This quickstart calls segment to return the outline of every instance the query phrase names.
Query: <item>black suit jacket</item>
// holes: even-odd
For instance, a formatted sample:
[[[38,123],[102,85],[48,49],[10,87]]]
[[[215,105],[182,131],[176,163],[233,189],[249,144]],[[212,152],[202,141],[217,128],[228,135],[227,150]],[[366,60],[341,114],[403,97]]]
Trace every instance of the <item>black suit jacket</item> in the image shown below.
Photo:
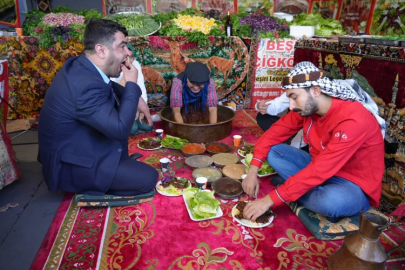
[[[141,95],[141,91],[138,85],[132,82],[127,82],[125,89],[116,83],[106,84],[98,71],[90,60],[84,55],[69,59],[55,77],[47,93],[40,113],[38,134],[39,138],[39,154],[38,159],[41,163],[43,175],[50,191],[60,190],[98,195],[105,193],[110,187],[114,178],[120,159],[128,156],[127,142],[134,121],[139,99]],[[112,87],[119,98],[120,106],[116,104],[113,94]]]

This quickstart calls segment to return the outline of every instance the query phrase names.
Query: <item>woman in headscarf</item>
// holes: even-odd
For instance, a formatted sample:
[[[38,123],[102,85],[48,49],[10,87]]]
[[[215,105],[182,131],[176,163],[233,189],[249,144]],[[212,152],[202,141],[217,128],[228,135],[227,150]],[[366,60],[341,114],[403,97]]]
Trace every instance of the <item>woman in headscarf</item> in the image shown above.
[[[179,74],[173,80],[173,84],[171,89],[170,104],[173,111],[173,115],[174,121],[179,123],[198,124],[217,123],[217,107],[218,103],[215,85],[215,81],[210,78],[210,72],[208,68],[205,64],[198,62],[187,63],[185,71]]]

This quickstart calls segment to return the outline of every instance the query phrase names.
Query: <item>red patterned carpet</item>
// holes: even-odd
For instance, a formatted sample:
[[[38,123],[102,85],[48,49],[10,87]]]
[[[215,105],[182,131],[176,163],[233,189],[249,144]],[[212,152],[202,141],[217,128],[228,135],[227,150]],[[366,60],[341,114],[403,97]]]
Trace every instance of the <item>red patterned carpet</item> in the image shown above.
[[[108,208],[104,207],[76,207],[72,201],[73,194],[66,194],[31,269],[207,269],[256,269],[260,270],[281,269],[326,269],[326,259],[341,245],[342,241],[324,241],[314,238],[292,211],[285,205],[273,209],[275,216],[274,222],[267,227],[259,229],[253,229],[242,226],[232,220],[231,208],[236,204],[236,200],[221,200],[222,217],[206,221],[195,222],[190,219],[182,197],[166,197],[157,193],[153,201],[138,205]],[[192,179],[191,170],[184,163],[185,158],[179,150],[161,149],[154,151],[142,151],[136,147],[137,141],[154,134],[150,133],[131,138],[130,143],[130,153],[138,151],[144,154],[141,160],[159,169],[159,159],[163,157],[171,158],[171,174]],[[260,128],[254,123],[254,113],[239,110],[234,122],[232,135],[240,133],[247,142],[254,143],[261,134]],[[381,240],[386,248],[393,247],[405,240],[405,236],[393,229],[382,233]],[[389,269],[403,269],[405,262],[403,251],[393,253],[387,265]],[[260,198],[274,188],[266,177],[261,179]],[[230,136],[221,141],[231,145],[232,141]],[[239,200],[249,199],[245,194]]]

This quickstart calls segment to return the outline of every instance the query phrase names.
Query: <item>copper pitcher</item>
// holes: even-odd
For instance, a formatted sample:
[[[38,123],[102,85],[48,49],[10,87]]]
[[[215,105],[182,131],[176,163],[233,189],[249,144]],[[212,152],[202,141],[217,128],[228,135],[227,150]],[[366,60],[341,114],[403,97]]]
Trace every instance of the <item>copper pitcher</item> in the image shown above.
[[[340,269],[345,270],[349,269],[364,270],[370,270],[385,269],[385,263],[392,252],[401,248],[404,246],[405,242],[398,246],[386,252],[383,247],[380,241],[379,236],[382,231],[390,226],[394,226],[398,227],[398,225],[376,214],[370,213],[360,213],[360,227],[358,232],[346,235],[343,241],[343,245],[328,258],[327,263],[329,270],[336,270]]]

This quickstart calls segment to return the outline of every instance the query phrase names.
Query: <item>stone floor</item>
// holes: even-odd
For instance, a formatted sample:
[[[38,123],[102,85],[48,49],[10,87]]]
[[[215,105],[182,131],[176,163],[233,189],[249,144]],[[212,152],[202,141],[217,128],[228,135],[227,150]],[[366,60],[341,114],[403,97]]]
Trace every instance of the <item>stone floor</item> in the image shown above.
[[[21,178],[0,190],[0,207],[10,203],[18,203],[18,207],[10,208],[4,212],[0,212],[0,269],[5,270],[22,270],[29,269],[38,251],[52,221],[64,194],[63,192],[49,192],[41,174],[41,166],[36,160],[38,149],[38,140],[37,131],[29,131],[19,136],[20,132],[8,133],[12,139],[13,147],[16,154],[17,164],[21,172]]]

